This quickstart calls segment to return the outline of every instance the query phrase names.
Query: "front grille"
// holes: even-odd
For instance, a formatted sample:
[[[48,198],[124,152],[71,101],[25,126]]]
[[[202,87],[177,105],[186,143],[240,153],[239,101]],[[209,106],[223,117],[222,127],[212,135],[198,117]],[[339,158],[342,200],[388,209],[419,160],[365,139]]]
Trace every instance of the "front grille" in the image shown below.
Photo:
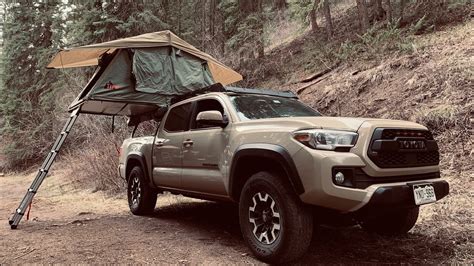
[[[400,129],[383,129],[381,137],[381,139],[394,139],[397,137],[421,137],[427,140],[433,140],[433,137],[430,131],[424,130],[420,130]]]
[[[376,128],[372,137],[368,152],[369,158],[378,166],[382,168],[390,168],[413,167],[435,165],[439,164],[439,154],[438,147],[430,131],[424,130],[392,129]]]

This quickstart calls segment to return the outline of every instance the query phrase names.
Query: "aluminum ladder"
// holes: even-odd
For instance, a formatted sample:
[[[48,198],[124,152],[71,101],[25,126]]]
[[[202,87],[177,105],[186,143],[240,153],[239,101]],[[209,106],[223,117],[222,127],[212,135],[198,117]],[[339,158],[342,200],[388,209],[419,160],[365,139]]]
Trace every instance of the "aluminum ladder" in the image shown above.
[[[79,114],[79,108],[73,110],[64,127],[54,144],[51,151],[48,154],[26,194],[21,202],[19,206],[15,211],[9,222],[11,229],[16,229],[21,220],[32,201],[34,196],[37,192],[42,183],[46,177],[56,157],[68,135],[70,131],[77,119]]]

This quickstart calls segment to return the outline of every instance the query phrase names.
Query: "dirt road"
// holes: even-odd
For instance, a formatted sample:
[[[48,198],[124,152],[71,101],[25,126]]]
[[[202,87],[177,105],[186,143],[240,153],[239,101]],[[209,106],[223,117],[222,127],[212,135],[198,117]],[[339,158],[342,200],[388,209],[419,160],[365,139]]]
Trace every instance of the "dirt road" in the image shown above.
[[[74,189],[64,174],[57,172],[48,178],[35,199],[29,221],[24,219],[17,230],[10,230],[7,220],[10,214],[16,207],[34,176],[14,176],[8,175],[0,178],[0,264],[25,263],[133,263],[214,264],[260,263],[251,256],[242,239],[239,230],[236,207],[217,203],[194,200],[168,195],[160,198],[154,215],[147,217],[132,216],[127,209],[125,195],[107,196],[99,192],[85,191]],[[456,222],[441,216],[431,208],[444,209],[449,200],[422,209],[422,216],[412,233],[405,237],[389,239],[367,234],[358,227],[340,229],[330,228],[321,228],[315,236],[309,252],[299,263],[305,264],[312,263],[370,263],[387,262],[422,263],[473,262],[472,221],[468,222],[468,227],[462,227],[463,221]]]

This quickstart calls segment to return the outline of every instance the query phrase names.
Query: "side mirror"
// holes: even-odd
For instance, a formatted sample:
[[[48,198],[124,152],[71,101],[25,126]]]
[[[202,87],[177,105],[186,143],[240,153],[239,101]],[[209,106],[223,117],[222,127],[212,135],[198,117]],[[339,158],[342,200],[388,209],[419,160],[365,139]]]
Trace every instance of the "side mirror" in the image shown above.
[[[202,125],[213,126],[226,127],[228,123],[227,119],[224,119],[223,115],[218,111],[204,111],[197,114],[196,121],[197,123]]]

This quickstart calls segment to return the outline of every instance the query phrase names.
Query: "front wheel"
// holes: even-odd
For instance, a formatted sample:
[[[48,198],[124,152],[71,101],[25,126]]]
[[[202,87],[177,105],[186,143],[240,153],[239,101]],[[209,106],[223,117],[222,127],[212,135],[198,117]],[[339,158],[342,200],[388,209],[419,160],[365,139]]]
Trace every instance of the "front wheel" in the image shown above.
[[[146,181],[145,176],[142,170],[139,166],[135,166],[130,172],[128,179],[128,184],[127,188],[128,200],[129,207],[132,213],[136,215],[145,215],[153,213],[156,204],[157,198],[157,193],[153,189],[149,187]]]
[[[282,263],[291,261],[300,257],[304,254],[309,246],[312,237],[313,225],[313,217],[310,209],[301,202],[287,181],[273,174],[266,172],[259,172],[250,177],[244,186],[240,196],[239,211],[239,215],[241,230],[244,238],[254,255],[259,259],[265,262],[275,263],[276,262]]]
[[[406,234],[410,230],[411,230],[416,223],[419,213],[419,207],[412,207],[414,208],[403,209],[392,211],[379,216],[364,220],[360,223],[361,227],[367,231],[373,233],[390,236],[394,236]]]

